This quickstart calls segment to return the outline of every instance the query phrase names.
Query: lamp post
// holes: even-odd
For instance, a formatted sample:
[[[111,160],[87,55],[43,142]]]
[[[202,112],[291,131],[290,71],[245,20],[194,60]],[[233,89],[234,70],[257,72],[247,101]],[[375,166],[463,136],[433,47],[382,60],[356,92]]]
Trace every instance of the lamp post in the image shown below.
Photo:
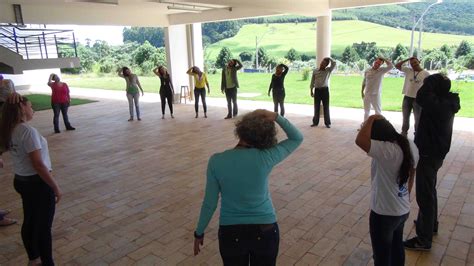
[[[272,32],[274,32],[274,28],[272,27],[261,36],[260,37],[259,39],[258,36],[255,37],[256,45],[255,60],[256,64],[255,66],[258,71],[259,64],[258,55],[258,45],[259,43],[267,33]]]
[[[415,23],[412,29],[411,34],[411,40],[410,51],[410,55],[413,56],[414,44],[414,32],[418,24],[421,22],[421,24],[422,25],[423,18],[424,16],[430,8],[434,6],[434,5],[441,4],[443,0],[437,0],[437,2],[433,3],[427,7],[420,17]],[[420,27],[419,39],[418,48],[418,53],[421,54],[421,38],[422,26],[421,26]]]

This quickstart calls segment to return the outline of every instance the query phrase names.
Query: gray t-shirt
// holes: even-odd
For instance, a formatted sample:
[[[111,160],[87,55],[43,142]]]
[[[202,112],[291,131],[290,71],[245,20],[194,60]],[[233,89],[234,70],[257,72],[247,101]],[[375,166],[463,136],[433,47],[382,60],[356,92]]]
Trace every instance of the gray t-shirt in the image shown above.
[[[34,128],[25,123],[21,123],[15,127],[12,134],[11,146],[10,150],[12,157],[14,172],[19,175],[24,176],[28,176],[37,174],[37,173],[33,166],[28,154],[36,150],[40,150],[42,160],[46,167],[51,171],[52,169],[51,165],[51,161],[49,155],[48,145],[46,139]]]
[[[310,85],[310,88],[317,88],[328,87],[328,83],[329,77],[331,73],[334,69],[336,65],[336,63],[334,60],[330,59],[330,67],[325,68],[327,69],[321,70],[317,69],[313,71],[312,77]]]
[[[368,155],[372,157],[371,172],[371,181],[372,185],[371,200],[371,209],[376,213],[380,215],[399,216],[409,213],[410,207],[408,186],[408,182],[400,188],[397,182],[398,173],[403,160],[403,153],[398,144],[386,141],[377,141],[371,139],[371,146]],[[414,143],[410,140],[410,147],[415,163],[415,168],[418,161],[418,152]]]

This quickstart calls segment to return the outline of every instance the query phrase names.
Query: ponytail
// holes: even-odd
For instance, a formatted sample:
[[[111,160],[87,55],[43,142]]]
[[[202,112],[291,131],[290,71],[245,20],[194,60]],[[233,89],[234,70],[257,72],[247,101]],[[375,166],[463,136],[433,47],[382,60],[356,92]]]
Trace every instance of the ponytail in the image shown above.
[[[395,142],[399,145],[402,150],[403,155],[403,159],[398,175],[398,180],[399,187],[401,187],[408,181],[410,173],[410,171],[414,166],[414,161],[413,156],[411,152],[410,145],[407,138],[397,133],[396,136]]]

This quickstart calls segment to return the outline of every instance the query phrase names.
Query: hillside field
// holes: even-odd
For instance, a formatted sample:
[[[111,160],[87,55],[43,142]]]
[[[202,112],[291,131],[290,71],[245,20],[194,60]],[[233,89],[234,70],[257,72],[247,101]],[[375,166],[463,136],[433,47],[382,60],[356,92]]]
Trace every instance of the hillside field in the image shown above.
[[[263,36],[259,43],[259,47],[264,47],[270,55],[279,58],[284,57],[290,48],[294,48],[299,54],[315,55],[316,45],[316,23],[281,23],[279,24],[254,24],[244,25],[240,30],[236,36],[218,42],[211,45],[206,48],[205,53],[206,58],[213,59],[214,61],[222,47],[228,47],[236,58],[243,51],[254,53],[256,36]],[[340,55],[346,46],[362,42],[376,42],[378,47],[389,47],[393,48],[399,43],[409,47],[411,32],[412,31],[390,27],[363,21],[352,20],[348,21],[332,21],[332,53]],[[422,38],[422,45],[423,49],[440,48],[443,44],[454,45],[458,45],[464,39],[474,44],[474,36],[453,35],[434,33],[423,33]],[[415,34],[415,45],[417,45],[418,34]]]

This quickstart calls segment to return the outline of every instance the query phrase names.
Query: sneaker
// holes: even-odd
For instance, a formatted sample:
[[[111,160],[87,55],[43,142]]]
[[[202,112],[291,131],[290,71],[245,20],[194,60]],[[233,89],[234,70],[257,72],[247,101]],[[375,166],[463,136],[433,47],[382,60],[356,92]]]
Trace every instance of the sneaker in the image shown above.
[[[141,121],[141,118],[137,118],[138,121]]]
[[[233,117],[229,115],[228,115],[223,119],[231,119]]]
[[[58,134],[56,133],[60,133],[60,130],[59,129],[55,129],[54,132],[54,133]]]
[[[437,223],[434,225],[433,231],[433,235],[437,235],[438,233],[438,228],[439,222],[435,222]],[[418,220],[413,220],[413,221],[416,227],[417,221]]]
[[[330,128],[332,127],[328,124],[324,125],[327,127],[325,128]]]
[[[319,125],[317,124],[312,124],[311,127],[317,127]]]
[[[418,237],[414,237],[410,239],[403,242],[405,249],[411,250],[424,251],[429,251],[431,248],[431,244],[430,246],[422,244],[419,240]]]
[[[133,121],[135,119],[132,117],[127,120],[129,121]]]
[[[71,131],[76,130],[76,128],[75,128],[71,126],[71,127],[66,128],[66,130]]]

